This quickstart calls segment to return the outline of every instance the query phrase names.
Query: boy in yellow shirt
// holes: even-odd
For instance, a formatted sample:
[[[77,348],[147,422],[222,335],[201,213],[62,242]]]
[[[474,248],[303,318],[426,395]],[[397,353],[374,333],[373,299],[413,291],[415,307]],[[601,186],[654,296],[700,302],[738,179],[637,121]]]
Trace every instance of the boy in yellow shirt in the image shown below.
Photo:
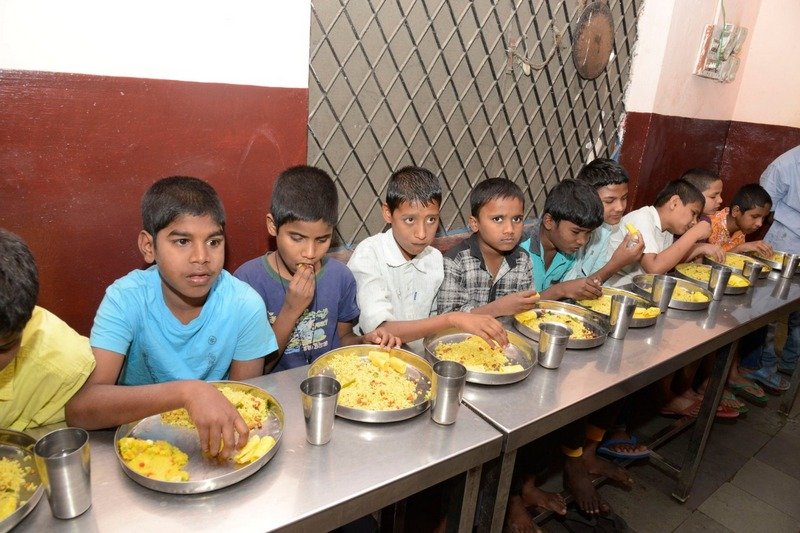
[[[65,421],[65,403],[80,389],[94,367],[94,360],[87,338],[80,335],[55,315],[36,305],[39,285],[37,268],[30,250],[21,237],[0,228],[0,427],[22,430]]]

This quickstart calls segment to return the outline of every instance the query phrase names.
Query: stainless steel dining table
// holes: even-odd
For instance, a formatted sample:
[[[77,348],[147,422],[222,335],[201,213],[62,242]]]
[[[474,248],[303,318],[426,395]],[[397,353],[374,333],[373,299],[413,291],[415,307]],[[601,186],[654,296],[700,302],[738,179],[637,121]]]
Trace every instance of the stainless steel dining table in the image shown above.
[[[466,386],[464,402],[504,434],[502,457],[485,466],[481,487],[480,505],[476,520],[479,531],[501,532],[518,448],[640,389],[708,354],[719,353],[695,430],[682,468],[673,468],[678,484],[675,495],[679,499],[686,499],[693,480],[723,388],[734,349],[739,338],[778,319],[782,314],[800,308],[800,283],[796,280],[785,280],[774,277],[758,281],[747,293],[712,302],[707,310],[697,311],[670,310],[652,327],[629,330],[624,340],[608,339],[601,347],[585,350],[568,350],[559,368],[552,370],[537,366],[527,380],[504,387]]]
[[[453,484],[460,492],[450,502],[458,506],[459,528],[472,529],[481,464],[500,455],[502,434],[469,409],[461,407],[454,425],[442,426],[432,422],[429,411],[406,421],[384,424],[367,424],[336,418],[331,442],[323,446],[313,446],[306,442],[299,386],[306,374],[307,366],[249,380],[274,395],[285,409],[285,429],[276,456],[254,475],[234,485],[212,492],[193,495],[173,495],[153,491],[136,484],[123,473],[113,447],[113,431],[92,431],[90,436],[93,504],[86,513],[72,520],[53,519],[45,497],[14,532],[67,531],[93,532],[146,531],[235,531],[239,533],[287,530],[316,532],[329,530],[381,509],[435,484],[459,475],[462,482]],[[50,428],[32,432],[37,437]]]

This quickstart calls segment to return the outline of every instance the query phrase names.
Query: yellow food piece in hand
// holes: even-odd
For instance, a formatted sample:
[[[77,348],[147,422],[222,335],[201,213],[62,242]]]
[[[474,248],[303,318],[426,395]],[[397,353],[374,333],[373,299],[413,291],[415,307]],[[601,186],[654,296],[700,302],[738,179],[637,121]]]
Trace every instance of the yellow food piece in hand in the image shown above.
[[[370,362],[374,365],[379,368],[384,369],[388,363],[390,359],[390,355],[386,352],[378,351],[370,351],[368,354],[368,358]]]
[[[626,222],[625,227],[628,232],[632,236],[636,235],[638,233],[638,229],[632,224],[631,223],[627,223]]]

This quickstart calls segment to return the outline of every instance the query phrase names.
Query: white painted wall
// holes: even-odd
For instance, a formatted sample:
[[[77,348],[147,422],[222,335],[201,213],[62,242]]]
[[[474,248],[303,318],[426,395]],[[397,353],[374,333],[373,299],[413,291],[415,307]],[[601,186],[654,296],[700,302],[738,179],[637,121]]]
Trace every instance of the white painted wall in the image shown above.
[[[310,0],[138,0],[134,3],[109,0],[0,0],[0,69],[30,70],[220,83],[275,87],[308,88]]]

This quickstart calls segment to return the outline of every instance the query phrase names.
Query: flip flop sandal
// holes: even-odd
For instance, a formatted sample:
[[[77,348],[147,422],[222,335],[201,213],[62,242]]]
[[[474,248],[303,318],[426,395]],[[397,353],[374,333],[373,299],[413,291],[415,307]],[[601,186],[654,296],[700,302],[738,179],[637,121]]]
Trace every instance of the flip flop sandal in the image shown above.
[[[736,402],[740,404],[738,407],[729,407],[735,409],[741,414],[745,414],[749,412],[749,408],[742,402],[736,397],[734,393],[727,391],[723,392],[722,400]]]
[[[765,374],[758,371],[744,375],[745,378],[753,380],[773,391],[783,392],[790,388],[790,382],[776,372],[775,373]]]
[[[639,452],[622,452],[611,449],[612,447],[620,445],[626,445],[632,447],[636,447],[638,444],[638,438],[632,435],[627,439],[621,438],[604,440],[597,449],[597,454],[610,458],[617,459],[644,459],[649,458],[651,452],[649,449]]]
[[[682,411],[675,411],[662,409],[659,414],[666,416],[693,417],[697,417],[703,400],[697,400]],[[738,410],[731,409],[721,405],[718,405],[715,415],[718,418],[733,419],[739,416]]]
[[[767,405],[768,399],[763,390],[760,386],[754,383],[728,383],[727,387],[731,389],[734,393],[756,405],[763,407]],[[761,395],[754,393],[759,391]]]

